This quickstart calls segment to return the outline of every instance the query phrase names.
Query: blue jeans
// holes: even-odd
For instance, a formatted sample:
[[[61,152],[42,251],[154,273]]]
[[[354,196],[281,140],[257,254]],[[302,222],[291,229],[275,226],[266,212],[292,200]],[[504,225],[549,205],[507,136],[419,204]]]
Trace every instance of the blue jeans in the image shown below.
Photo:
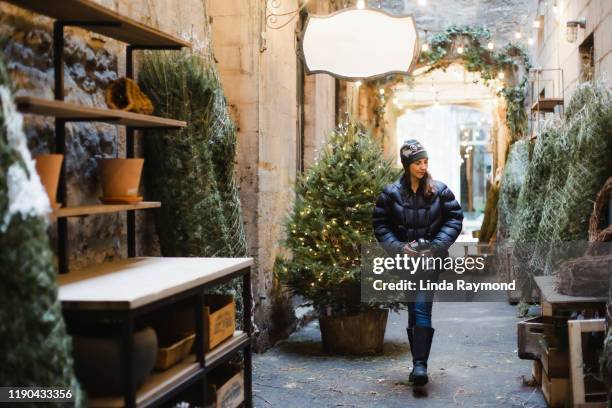
[[[415,302],[408,302],[408,327],[412,329],[415,325],[422,326],[431,327],[431,322],[432,308],[433,302],[426,300],[425,292],[420,291],[417,295]]]
[[[434,292],[418,291],[415,296],[415,301],[411,302],[408,302],[408,328],[412,328],[415,326],[421,326],[432,327],[432,311],[433,301],[432,303]],[[429,277],[432,282],[437,282],[439,273],[435,273],[429,276]]]

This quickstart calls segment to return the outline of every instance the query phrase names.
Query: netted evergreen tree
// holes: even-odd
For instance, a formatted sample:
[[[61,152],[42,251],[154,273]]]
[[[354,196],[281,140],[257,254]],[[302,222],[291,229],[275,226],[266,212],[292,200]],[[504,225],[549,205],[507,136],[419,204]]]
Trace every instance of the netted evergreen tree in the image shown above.
[[[376,201],[384,186],[398,178],[401,172],[393,167],[390,161],[385,160],[380,146],[360,123],[349,121],[338,126],[330,135],[328,143],[322,151],[318,161],[297,181],[294,207],[285,224],[286,236],[283,245],[291,254],[289,258],[278,258],[275,267],[276,275],[295,293],[302,296],[322,311],[338,314],[351,314],[367,309],[369,305],[360,303],[361,245],[376,242],[372,226],[372,211]]]
[[[75,403],[68,406],[83,406],[84,402],[73,369],[71,340],[67,333],[57,296],[56,275],[53,256],[47,237],[45,216],[50,210],[49,202],[36,171],[22,127],[22,116],[17,113],[12,97],[9,78],[4,64],[0,56],[0,281],[0,363],[0,385],[29,387],[36,386],[70,387],[75,397]],[[41,404],[26,403],[19,406],[37,406]]]

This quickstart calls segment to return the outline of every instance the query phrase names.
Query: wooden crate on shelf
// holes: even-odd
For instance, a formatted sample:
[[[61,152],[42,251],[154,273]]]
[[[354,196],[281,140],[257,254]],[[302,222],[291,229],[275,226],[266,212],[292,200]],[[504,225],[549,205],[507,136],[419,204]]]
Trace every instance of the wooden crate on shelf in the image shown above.
[[[517,329],[518,357],[522,359],[529,359],[534,360],[540,358],[543,346],[556,346],[561,341],[556,335],[559,330],[566,326],[563,320],[549,316],[540,316],[518,322]]]
[[[160,338],[160,346],[158,350],[155,366],[155,370],[163,370],[167,369],[181,361],[190,353],[194,343],[196,335],[194,332],[190,334],[181,335],[165,338]]]
[[[236,327],[236,312],[234,299],[232,295],[214,294],[208,294],[205,296],[204,319],[204,347],[205,351],[209,351],[222,342],[233,335]]]
[[[212,371],[208,386],[208,394],[206,408],[235,408],[241,405],[244,400],[244,372],[240,366],[233,364],[228,364]]]

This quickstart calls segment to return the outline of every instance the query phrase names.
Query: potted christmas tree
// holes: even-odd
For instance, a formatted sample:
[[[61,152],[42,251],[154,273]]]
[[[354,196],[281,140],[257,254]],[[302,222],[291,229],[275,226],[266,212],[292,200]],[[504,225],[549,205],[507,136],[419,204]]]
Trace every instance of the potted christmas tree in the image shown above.
[[[393,168],[390,161],[384,159],[380,146],[358,122],[347,121],[336,128],[331,134],[318,160],[296,183],[296,198],[293,210],[286,223],[286,238],[283,243],[289,254],[286,258],[278,257],[275,267],[277,276],[290,290],[308,300],[318,311],[324,349],[328,352],[343,354],[372,354],[382,352],[388,309],[378,304],[362,303],[360,294],[361,254],[362,245],[376,242],[372,227],[372,210],[377,198],[384,186],[397,178],[401,170]]]

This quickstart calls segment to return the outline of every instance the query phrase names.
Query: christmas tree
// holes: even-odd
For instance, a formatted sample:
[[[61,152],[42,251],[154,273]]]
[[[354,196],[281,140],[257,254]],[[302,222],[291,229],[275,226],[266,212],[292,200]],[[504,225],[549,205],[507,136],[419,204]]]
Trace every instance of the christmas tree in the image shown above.
[[[47,223],[44,218],[51,210],[48,198],[36,172],[34,162],[30,154],[22,125],[23,118],[17,111],[13,100],[10,83],[5,64],[0,55],[0,280],[0,350],[0,385],[5,386],[34,387],[70,387],[74,401],[56,406],[84,406],[84,400],[73,371],[72,347],[61,312],[61,306],[57,298],[56,274],[53,257],[46,232]],[[33,402],[22,406],[35,406]]]
[[[278,258],[275,267],[276,274],[294,293],[304,297],[321,310],[337,314],[348,314],[357,313],[373,306],[360,303],[361,245],[375,243],[372,224],[372,211],[376,201],[384,186],[399,177],[400,171],[394,168],[390,161],[385,160],[379,145],[360,123],[348,120],[333,130],[316,164],[299,178],[296,184],[296,199],[293,210],[286,223],[286,238],[283,246],[291,252],[291,258]]]

